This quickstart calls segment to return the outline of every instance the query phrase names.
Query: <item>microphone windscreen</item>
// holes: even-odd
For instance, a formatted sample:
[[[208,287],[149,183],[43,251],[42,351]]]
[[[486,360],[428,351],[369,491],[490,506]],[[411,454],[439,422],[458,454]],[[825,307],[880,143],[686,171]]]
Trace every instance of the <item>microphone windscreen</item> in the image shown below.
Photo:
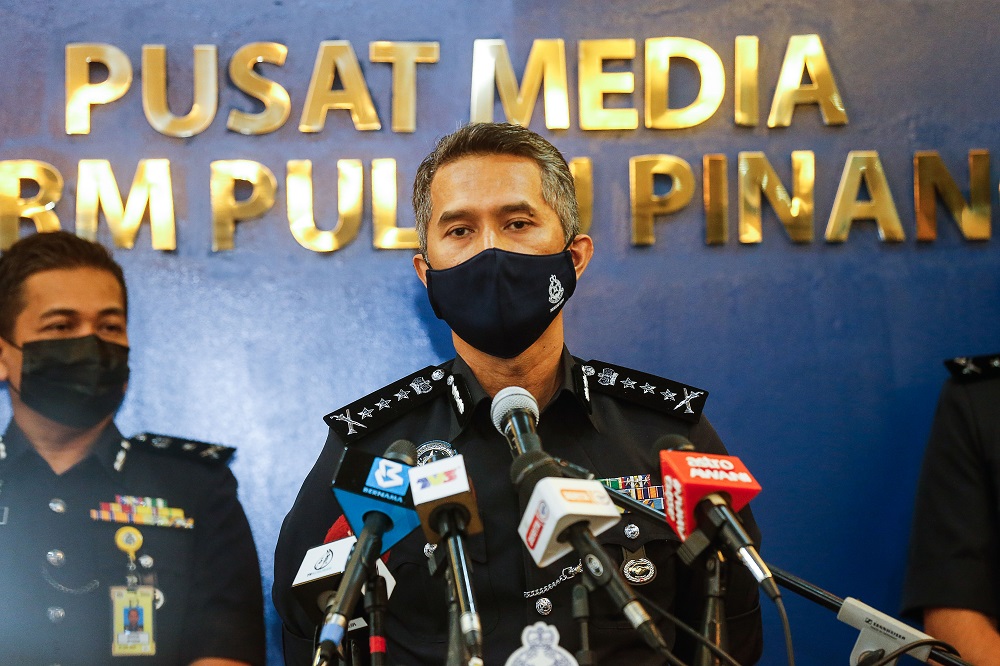
[[[392,443],[388,448],[382,457],[393,460],[412,467],[416,465],[417,458],[418,454],[416,446],[408,440],[400,439]]]
[[[654,444],[654,451],[670,450],[675,451],[694,451],[696,447],[686,438],[677,434],[668,434],[658,438]]]
[[[538,403],[528,390],[516,386],[510,386],[499,391],[493,399],[491,409],[491,418],[499,433],[504,434],[504,423],[513,411],[520,409],[530,412],[537,423],[539,416]]]

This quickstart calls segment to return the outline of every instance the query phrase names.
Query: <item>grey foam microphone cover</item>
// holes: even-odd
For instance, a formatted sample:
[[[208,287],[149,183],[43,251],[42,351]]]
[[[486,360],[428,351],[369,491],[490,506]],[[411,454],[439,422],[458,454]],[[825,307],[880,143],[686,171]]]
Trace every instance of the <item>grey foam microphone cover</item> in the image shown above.
[[[519,408],[531,413],[537,423],[539,416],[538,404],[534,397],[525,389],[515,386],[511,386],[503,389],[496,394],[492,402],[491,411],[491,418],[496,428],[501,434],[505,434],[504,429],[505,422],[511,413]]]

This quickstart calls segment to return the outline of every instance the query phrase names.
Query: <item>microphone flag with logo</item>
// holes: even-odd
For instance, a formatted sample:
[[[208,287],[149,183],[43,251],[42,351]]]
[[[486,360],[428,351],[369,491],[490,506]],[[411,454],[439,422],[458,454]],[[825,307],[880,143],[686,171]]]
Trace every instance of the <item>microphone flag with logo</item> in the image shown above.
[[[751,501],[760,491],[761,487],[737,457],[689,451],[660,451],[661,470],[663,477],[663,488],[664,506],[668,523],[682,539],[686,540],[697,527],[696,508],[700,501],[713,493],[727,494],[733,511],[739,511]]]
[[[333,492],[347,520],[355,534],[359,534],[364,527],[366,514],[372,511],[380,511],[392,519],[392,527],[382,535],[381,552],[385,552],[420,525],[420,521],[413,504],[408,473],[409,466],[398,461],[347,447],[333,480]]]

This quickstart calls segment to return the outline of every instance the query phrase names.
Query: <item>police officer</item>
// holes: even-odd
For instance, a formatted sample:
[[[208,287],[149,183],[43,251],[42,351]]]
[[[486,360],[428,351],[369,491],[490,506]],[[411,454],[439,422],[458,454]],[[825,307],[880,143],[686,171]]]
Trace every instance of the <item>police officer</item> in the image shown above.
[[[903,596],[905,614],[924,622],[926,632],[955,646],[966,660],[976,664],[1000,664],[1000,632],[996,629],[1000,610],[1000,415],[1000,353],[982,356],[957,358],[944,362],[951,374],[941,392],[922,467],[913,519],[907,576]]]
[[[723,454],[723,445],[702,412],[704,390],[612,364],[574,359],[564,345],[562,309],[593,256],[592,239],[580,233],[574,183],[563,156],[541,136],[513,124],[473,124],[443,138],[417,171],[413,199],[421,248],[412,261],[436,314],[450,326],[458,357],[442,366],[425,368],[327,415],[330,437],[283,524],[275,556],[274,602],[283,620],[286,663],[309,664],[314,623],[287,591],[306,550],[318,544],[341,513],[328,487],[345,445],[380,454],[398,437],[416,442],[420,454],[444,450],[463,454],[476,493],[485,531],[466,540],[484,638],[484,663],[501,664],[528,640],[550,639],[552,630],[523,638],[523,629],[541,621],[558,631],[558,648],[576,652],[582,641],[571,614],[570,594],[581,570],[579,556],[567,556],[549,567],[537,569],[516,533],[521,509],[507,474],[512,461],[508,445],[490,420],[491,397],[512,384],[532,392],[542,409],[538,427],[545,451],[591,470],[608,484],[654,503],[662,499],[655,441],[669,432],[686,436],[701,450]],[[389,600],[388,651],[395,664],[444,664],[448,624],[444,583],[428,574],[427,558],[431,551],[419,530],[392,547],[387,565],[397,584]],[[637,590],[696,625],[704,604],[704,580],[672,556],[679,543],[664,523],[628,513],[616,527],[600,536]],[[660,664],[663,658],[650,650],[600,592],[591,595],[590,640],[596,663]],[[755,663],[763,649],[757,591],[750,575],[734,567],[726,579],[731,653],[743,664]],[[682,659],[690,660],[693,647],[663,621],[659,627]],[[749,512],[743,512],[750,531],[758,533]]]
[[[112,422],[129,380],[126,288],[122,270],[103,247],[65,232],[39,233],[18,241],[0,259],[0,379],[6,380],[14,417],[0,441],[0,664],[88,664],[127,663],[214,666],[264,663],[263,607],[258,562],[247,520],[236,496],[236,481],[225,462],[232,449],[148,434],[126,440]]]

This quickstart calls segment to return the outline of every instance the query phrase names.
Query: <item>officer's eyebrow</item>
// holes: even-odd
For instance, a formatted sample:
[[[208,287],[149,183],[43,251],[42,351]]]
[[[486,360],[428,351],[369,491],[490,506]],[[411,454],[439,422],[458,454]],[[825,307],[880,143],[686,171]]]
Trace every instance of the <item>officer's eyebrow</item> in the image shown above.
[[[538,211],[526,201],[517,201],[500,206],[493,209],[494,214],[499,215],[507,215],[521,213],[531,216],[535,216]],[[459,208],[452,210],[447,210],[442,213],[434,224],[442,225],[457,220],[467,220],[476,217],[472,210],[465,208]]]
[[[526,201],[521,201],[513,203],[506,204],[498,208],[497,212],[503,215],[521,213],[531,216],[535,216],[537,210]]]
[[[61,317],[59,316],[71,317],[79,315],[80,311],[74,308],[60,307],[55,307],[41,313],[40,318]],[[117,306],[106,308],[99,311],[97,316],[125,316],[125,312],[124,308]]]

